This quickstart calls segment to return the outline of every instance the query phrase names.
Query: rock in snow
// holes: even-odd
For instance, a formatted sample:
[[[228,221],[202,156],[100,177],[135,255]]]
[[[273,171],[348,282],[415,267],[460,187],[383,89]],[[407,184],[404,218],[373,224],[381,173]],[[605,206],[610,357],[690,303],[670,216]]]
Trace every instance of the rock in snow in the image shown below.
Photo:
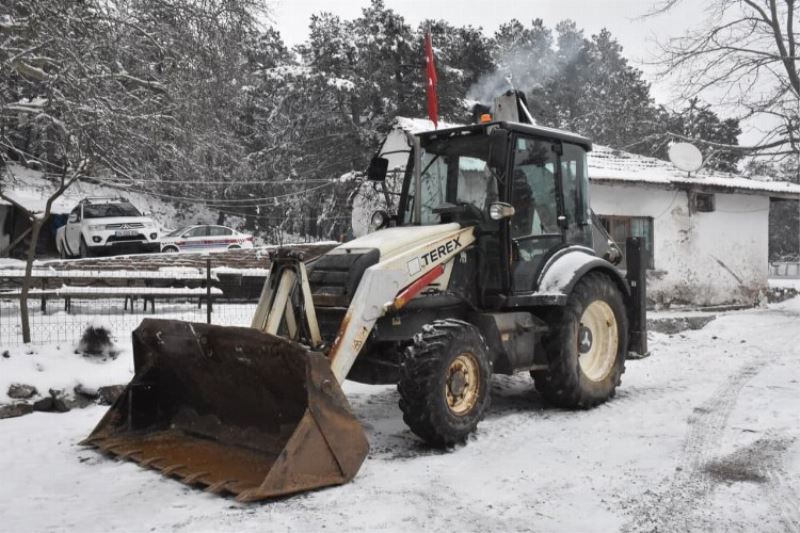
[[[11,399],[25,400],[29,399],[38,394],[37,388],[31,385],[16,383],[12,383],[8,389],[7,394]]]

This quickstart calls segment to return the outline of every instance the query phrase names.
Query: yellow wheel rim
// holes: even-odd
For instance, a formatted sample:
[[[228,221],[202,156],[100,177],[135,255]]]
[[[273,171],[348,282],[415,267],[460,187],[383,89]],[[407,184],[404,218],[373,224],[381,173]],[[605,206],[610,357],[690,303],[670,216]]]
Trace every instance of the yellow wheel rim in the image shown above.
[[[452,413],[458,416],[462,416],[470,412],[477,403],[480,386],[480,374],[477,360],[473,353],[463,352],[453,359],[448,369],[445,384],[445,393],[447,404]]]
[[[596,300],[586,307],[581,317],[576,340],[578,351],[580,368],[585,376],[592,381],[601,381],[609,375],[616,361],[619,344],[618,328],[616,318],[612,309],[605,301]]]

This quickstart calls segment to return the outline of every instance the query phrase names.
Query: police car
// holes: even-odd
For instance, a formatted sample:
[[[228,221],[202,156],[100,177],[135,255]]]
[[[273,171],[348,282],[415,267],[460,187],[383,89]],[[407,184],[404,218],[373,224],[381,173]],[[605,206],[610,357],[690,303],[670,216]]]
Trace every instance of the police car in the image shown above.
[[[236,249],[253,248],[253,236],[239,232],[231,228],[217,225],[197,225],[177,229],[161,238],[161,248],[162,252],[217,251]]]

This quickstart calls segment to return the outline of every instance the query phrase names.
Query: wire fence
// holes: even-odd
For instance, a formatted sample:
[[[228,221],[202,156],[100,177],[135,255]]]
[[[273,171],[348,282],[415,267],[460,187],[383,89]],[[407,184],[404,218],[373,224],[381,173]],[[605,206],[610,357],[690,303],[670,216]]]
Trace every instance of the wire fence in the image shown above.
[[[117,341],[125,341],[144,318],[172,319],[221,325],[249,326],[266,276],[266,271],[243,270],[239,272],[229,268],[212,269],[210,260],[205,268],[169,268],[151,271],[87,271],[75,270],[56,272],[51,270],[34,273],[33,287],[29,294],[28,303],[31,339],[32,344],[77,345],[84,331],[90,326],[106,328]],[[23,344],[19,295],[21,278],[13,272],[0,270],[0,351]]]

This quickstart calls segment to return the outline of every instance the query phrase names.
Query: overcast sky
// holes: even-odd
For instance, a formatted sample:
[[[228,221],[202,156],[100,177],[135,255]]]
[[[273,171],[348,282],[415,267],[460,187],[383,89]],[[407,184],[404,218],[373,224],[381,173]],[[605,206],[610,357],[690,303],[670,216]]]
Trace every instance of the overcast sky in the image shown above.
[[[657,56],[656,40],[664,40],[668,37],[681,35],[686,29],[702,23],[704,16],[702,3],[696,0],[685,0],[667,14],[643,18],[659,0],[517,0],[508,2],[469,0],[385,0],[385,4],[400,14],[414,27],[426,18],[443,19],[455,25],[481,26],[487,34],[492,35],[499,25],[515,17],[527,25],[535,18],[542,18],[547,26],[553,27],[561,20],[570,18],[589,35],[596,33],[605,26],[624,48],[623,53],[633,65],[643,70],[646,78],[652,85],[652,95],[657,102],[671,106],[675,103],[672,83],[658,76],[658,68],[651,64]],[[359,17],[362,8],[369,4],[369,0],[276,0],[270,3],[274,23],[289,46],[300,43],[308,37],[308,22],[312,14],[328,11],[347,19]],[[759,136],[753,131],[748,131],[739,139],[743,143]]]

